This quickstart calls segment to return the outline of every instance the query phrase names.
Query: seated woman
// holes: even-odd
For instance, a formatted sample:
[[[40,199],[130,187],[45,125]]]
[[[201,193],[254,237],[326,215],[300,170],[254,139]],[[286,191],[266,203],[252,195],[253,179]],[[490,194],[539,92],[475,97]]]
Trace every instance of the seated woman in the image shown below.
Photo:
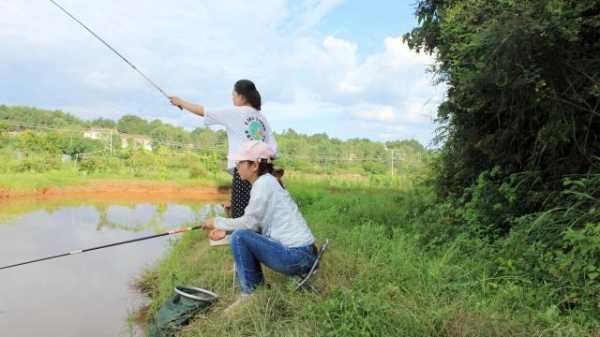
[[[247,300],[256,287],[264,281],[261,267],[261,263],[278,272],[288,275],[301,275],[309,271],[316,257],[315,239],[296,204],[279,180],[273,176],[273,151],[267,143],[260,141],[249,141],[244,143],[239,152],[232,156],[242,180],[249,181],[252,185],[250,200],[242,216],[238,218],[227,218],[219,217],[207,219],[202,225],[204,229],[213,230],[233,231],[230,242],[242,295],[226,310],[230,310]]]

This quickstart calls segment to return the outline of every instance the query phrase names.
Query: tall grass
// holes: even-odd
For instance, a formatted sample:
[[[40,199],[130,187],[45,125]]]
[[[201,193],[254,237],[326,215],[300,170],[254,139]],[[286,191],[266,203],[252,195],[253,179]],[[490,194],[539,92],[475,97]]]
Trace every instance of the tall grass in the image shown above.
[[[171,295],[174,286],[184,284],[212,289],[221,295],[219,302],[205,313],[201,314],[182,332],[182,336],[488,336],[600,336],[600,320],[577,310],[562,314],[545,295],[551,290],[533,282],[525,275],[495,274],[487,243],[460,235],[445,243],[428,249],[422,245],[420,228],[425,222],[436,220],[424,217],[422,208],[431,205],[430,193],[420,188],[391,189],[368,185],[341,186],[335,182],[313,182],[291,179],[285,181],[319,240],[332,239],[332,244],[313,283],[318,292],[295,292],[293,279],[267,271],[268,288],[260,288],[254,300],[231,317],[223,315],[223,308],[232,302],[238,291],[232,280],[232,258],[228,247],[209,248],[206,234],[201,232],[191,233],[173,246],[169,254],[156,267],[145,272],[139,283],[152,298],[151,312],[155,312],[166,298]]]

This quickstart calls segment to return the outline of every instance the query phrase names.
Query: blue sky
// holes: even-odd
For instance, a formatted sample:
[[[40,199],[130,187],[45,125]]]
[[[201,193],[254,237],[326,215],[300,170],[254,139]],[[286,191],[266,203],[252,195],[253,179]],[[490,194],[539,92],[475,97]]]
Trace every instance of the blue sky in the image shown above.
[[[402,41],[401,36],[415,26],[414,1],[300,0],[222,0],[178,0],[169,2],[153,0],[104,1],[62,0],[61,4],[98,33],[169,93],[204,105],[209,109],[231,106],[230,94],[233,83],[240,78],[254,79],[263,97],[263,111],[277,132],[290,128],[309,134],[323,132],[342,139],[361,137],[379,141],[414,138],[429,146],[433,137],[435,109],[445,96],[445,87],[432,85],[432,75],[425,71],[434,61],[431,56],[414,54]],[[15,1],[0,0],[0,39],[2,46],[0,53],[0,104],[23,105],[61,109],[87,119],[101,117],[116,119],[125,114],[135,114],[150,119],[156,118],[187,128],[203,126],[201,119],[170,106],[165,98],[105,47],[46,0]]]
[[[416,0],[384,1],[355,1],[342,1],[339,6],[329,14],[323,18],[316,30],[325,35],[332,35],[341,39],[354,41],[360,46],[359,53],[361,57],[377,52],[383,51],[382,41],[389,36],[399,36],[411,30],[416,24],[416,19],[413,14]]]

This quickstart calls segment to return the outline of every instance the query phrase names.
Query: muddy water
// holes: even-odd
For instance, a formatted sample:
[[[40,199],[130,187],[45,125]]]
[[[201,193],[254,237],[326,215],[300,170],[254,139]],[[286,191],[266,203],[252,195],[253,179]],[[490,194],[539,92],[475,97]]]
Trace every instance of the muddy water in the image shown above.
[[[0,271],[0,336],[23,337],[46,336],[74,337],[89,336],[140,336],[140,332],[127,322],[128,315],[141,305],[144,299],[131,288],[131,280],[140,274],[144,268],[156,262],[169,246],[173,238],[162,237],[153,239],[37,263]],[[123,205],[107,204],[54,205],[49,206],[29,207],[25,214],[3,217],[0,208],[0,265],[7,265],[27,260],[144,236],[195,222],[211,213],[220,211],[218,202],[210,203],[203,204],[145,203]]]

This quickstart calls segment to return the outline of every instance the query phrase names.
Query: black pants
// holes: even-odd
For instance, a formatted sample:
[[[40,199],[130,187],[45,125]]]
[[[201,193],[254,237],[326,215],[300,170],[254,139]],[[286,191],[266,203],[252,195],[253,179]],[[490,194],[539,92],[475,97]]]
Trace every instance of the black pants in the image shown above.
[[[244,211],[248,204],[250,199],[250,193],[252,186],[248,181],[242,181],[236,168],[234,171],[231,194],[231,217],[236,218],[241,217],[244,213]]]

